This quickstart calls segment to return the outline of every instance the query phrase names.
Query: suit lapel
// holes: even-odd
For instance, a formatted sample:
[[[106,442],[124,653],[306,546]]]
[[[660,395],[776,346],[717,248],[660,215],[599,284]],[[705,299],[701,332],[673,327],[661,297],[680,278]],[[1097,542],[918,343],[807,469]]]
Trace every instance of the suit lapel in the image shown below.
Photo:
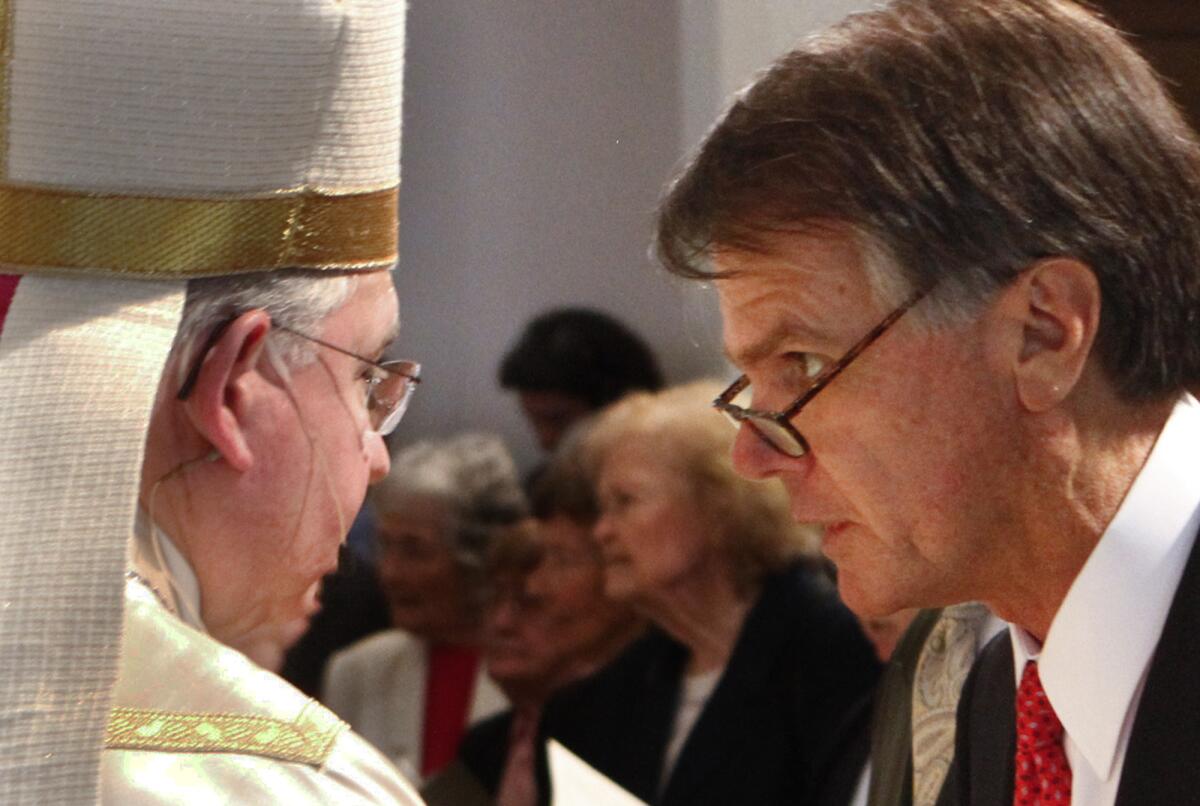
[[[1134,806],[1147,803],[1192,803],[1200,796],[1200,766],[1178,755],[1181,749],[1188,753],[1200,743],[1200,652],[1196,648],[1200,627],[1200,544],[1199,537],[1192,550],[1177,590],[1150,667],[1127,749],[1116,801],[1117,806]]]
[[[672,733],[675,712],[682,696],[682,681],[688,657],[687,649],[662,633],[659,651],[652,664],[647,670],[638,697],[637,718],[628,725],[633,734],[623,738],[637,752],[622,752],[622,762],[628,770],[631,791],[647,802],[657,802],[662,783],[661,776],[665,759],[665,752]]]
[[[910,626],[897,646],[886,668],[879,688],[871,730],[871,762],[872,766],[868,806],[908,806],[912,801],[912,694],[917,663],[924,644],[941,613],[941,608],[921,611]]]
[[[1015,683],[1011,639],[1005,630],[992,639],[982,651],[964,685],[957,717],[955,757],[938,803],[960,806],[998,806],[1013,802],[1013,770],[1016,741],[1015,718]]]
[[[767,599],[777,593],[767,587],[748,616],[727,667],[681,750],[660,802],[664,806],[684,806],[697,800],[692,794],[712,777],[721,778],[723,770],[738,762],[738,754],[730,749],[754,747],[754,735],[760,724],[759,714],[771,707],[769,677],[786,638],[769,617],[779,610]]]

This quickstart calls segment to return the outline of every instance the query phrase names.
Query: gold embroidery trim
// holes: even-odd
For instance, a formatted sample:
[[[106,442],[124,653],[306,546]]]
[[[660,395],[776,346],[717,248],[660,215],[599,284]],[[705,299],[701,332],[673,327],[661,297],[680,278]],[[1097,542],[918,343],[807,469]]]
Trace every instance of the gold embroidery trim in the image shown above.
[[[311,701],[293,722],[267,717],[216,713],[186,713],[123,707],[115,707],[110,714],[105,740],[105,748],[171,752],[244,754],[300,763],[320,768],[326,761],[338,736],[346,726],[328,711]]]
[[[104,195],[10,185],[0,187],[0,265],[12,270],[31,272],[44,271],[167,278],[187,278],[286,268],[329,269],[366,269],[387,267],[396,261],[398,246],[398,192],[397,188],[343,195],[326,194],[310,190],[247,198],[175,198]]]

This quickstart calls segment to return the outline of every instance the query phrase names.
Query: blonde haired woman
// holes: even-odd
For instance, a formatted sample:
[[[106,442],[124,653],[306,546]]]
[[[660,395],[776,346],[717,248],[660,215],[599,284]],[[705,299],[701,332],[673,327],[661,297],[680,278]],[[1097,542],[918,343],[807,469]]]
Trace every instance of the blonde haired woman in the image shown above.
[[[669,806],[741,803],[801,805],[816,784],[829,739],[877,678],[878,666],[852,615],[838,601],[813,555],[813,534],[790,519],[785,491],[774,482],[750,481],[735,475],[729,459],[734,432],[708,405],[720,387],[703,381],[659,392],[633,394],[604,411],[588,436],[585,451],[596,480],[601,512],[595,533],[605,559],[606,594],[637,607],[657,628],[601,673],[559,696],[547,711],[545,729],[601,771],[647,802]]]

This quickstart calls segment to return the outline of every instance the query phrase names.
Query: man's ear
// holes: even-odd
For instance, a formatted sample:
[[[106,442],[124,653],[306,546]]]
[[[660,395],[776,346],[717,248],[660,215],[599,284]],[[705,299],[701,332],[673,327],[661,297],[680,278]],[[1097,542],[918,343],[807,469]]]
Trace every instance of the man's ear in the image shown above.
[[[271,328],[271,320],[264,310],[258,309],[241,314],[223,330],[206,354],[198,359],[202,361],[195,386],[184,404],[186,414],[200,435],[209,442],[225,461],[235,469],[243,472],[250,468],[254,459],[245,434],[247,383],[257,372],[257,363]]]
[[[1004,308],[1005,318],[1014,326],[1009,359],[1018,398],[1024,408],[1032,412],[1043,412],[1055,407],[1069,395],[1084,370],[1097,334],[1101,310],[1101,293],[1096,276],[1086,264],[1072,258],[1051,258],[1036,262],[1005,290],[999,303]]]

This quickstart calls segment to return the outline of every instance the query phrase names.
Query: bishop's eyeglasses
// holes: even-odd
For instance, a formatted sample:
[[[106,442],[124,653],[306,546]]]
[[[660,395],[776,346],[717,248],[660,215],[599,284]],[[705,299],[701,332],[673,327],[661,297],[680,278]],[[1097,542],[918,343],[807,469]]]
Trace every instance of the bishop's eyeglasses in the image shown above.
[[[275,324],[274,328],[360,361],[369,368],[366,380],[366,396],[365,405],[371,429],[382,436],[390,434],[402,418],[411,400],[415,388],[421,381],[421,366],[417,362],[405,360],[374,361],[341,347],[286,326]],[[204,358],[233,320],[229,319],[214,329],[177,394],[177,399],[184,400],[189,396],[197,381]]]
[[[764,442],[773,449],[788,457],[797,458],[809,453],[810,448],[806,439],[791,422],[807,404],[839,375],[865,350],[885,333],[901,316],[925,296],[927,292],[922,291],[915,294],[889,314],[841,357],[818,374],[807,389],[785,409],[777,411],[760,410],[739,405],[732,402],[749,391],[750,379],[743,373],[711,404],[719,411],[723,412],[738,426],[745,424]]]

